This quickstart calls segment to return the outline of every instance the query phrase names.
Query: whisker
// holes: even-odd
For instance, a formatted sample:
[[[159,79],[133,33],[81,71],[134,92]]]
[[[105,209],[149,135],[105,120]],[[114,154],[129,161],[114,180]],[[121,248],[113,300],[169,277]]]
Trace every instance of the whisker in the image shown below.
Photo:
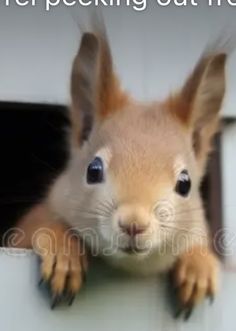
[[[103,216],[101,217],[105,216],[105,217],[109,215],[109,214],[101,212],[102,211],[97,212],[93,210],[94,211],[87,210],[83,210],[78,208],[74,208],[74,210],[75,210],[82,214],[86,215],[90,215],[98,218],[99,216]]]
[[[180,219],[170,220],[165,221],[165,224],[176,224],[174,223],[181,224],[185,224],[198,223],[203,220],[199,218],[193,219],[194,218],[190,219],[190,218],[188,219]],[[162,222],[164,222],[163,220]]]
[[[192,234],[203,237],[207,237],[207,235],[201,233],[201,234],[199,233],[195,233],[194,229],[189,229],[183,228],[176,226],[171,226],[161,225],[160,229],[167,231],[176,230],[176,231],[181,232]]]
[[[162,224],[160,228],[165,229],[175,230],[182,231],[183,230],[184,231],[188,231],[188,229],[176,226],[163,225]]]
[[[113,206],[111,202],[107,200],[103,202],[98,202],[98,205],[95,206],[104,210],[109,210],[109,211],[113,210]]]
[[[33,153],[30,155],[43,165],[50,170],[56,173],[57,171],[57,169],[53,167],[46,161],[39,158],[38,156]]]
[[[111,214],[111,210],[105,209],[99,207],[96,207],[93,209],[95,212],[99,212],[109,215]]]
[[[29,198],[27,198],[23,199],[25,198],[13,199],[0,199],[0,204],[8,204],[21,203],[40,202],[41,198],[40,200],[40,197],[34,199],[32,198],[27,199]]]
[[[198,207],[194,208],[186,209],[175,212],[175,215],[181,215],[187,213],[202,211],[204,211],[204,208],[200,207],[196,208]]]
[[[95,221],[96,223],[97,219],[98,218],[89,217],[87,218],[86,218],[85,222],[82,222],[83,219],[78,222],[74,221],[70,222],[70,225],[73,229],[73,227],[77,227],[75,228],[79,227],[78,232],[79,230],[79,229],[84,228],[88,229],[88,226],[87,221]],[[92,230],[95,228],[91,228]]]

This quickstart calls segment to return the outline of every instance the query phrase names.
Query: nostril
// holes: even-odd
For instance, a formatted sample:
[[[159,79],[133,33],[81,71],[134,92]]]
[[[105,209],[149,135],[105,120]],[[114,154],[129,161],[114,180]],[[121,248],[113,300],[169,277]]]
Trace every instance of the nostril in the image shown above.
[[[119,222],[119,225],[123,232],[127,234],[132,237],[133,237],[144,232],[145,231],[146,227],[135,224],[137,223],[126,224],[122,224],[122,222]]]

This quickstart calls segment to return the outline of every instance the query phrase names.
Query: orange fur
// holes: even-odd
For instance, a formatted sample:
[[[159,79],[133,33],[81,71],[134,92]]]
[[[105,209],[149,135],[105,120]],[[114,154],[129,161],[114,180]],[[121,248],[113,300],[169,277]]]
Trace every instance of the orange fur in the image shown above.
[[[23,240],[21,240],[17,246],[17,248],[33,248],[36,254],[40,257],[41,263],[41,273],[42,281],[50,285],[52,293],[52,305],[56,304],[61,298],[64,292],[68,295],[68,299],[73,299],[73,297],[80,289],[84,280],[84,275],[87,269],[87,261],[84,249],[78,236],[70,235],[68,226],[58,220],[55,219],[45,204],[41,204],[32,209],[29,213],[19,220],[17,228],[24,232],[26,235]]]
[[[82,39],[79,51],[74,60],[71,77],[72,111],[72,123],[74,126],[75,141],[77,139],[80,145],[84,133],[80,134],[83,129],[84,131],[83,122],[86,117],[88,122],[92,116],[91,112],[96,109],[96,117],[101,120],[102,120],[112,113],[124,108],[125,106],[129,104],[129,96],[121,89],[119,81],[114,71],[109,45],[106,39],[106,32],[104,31],[99,34],[93,33],[85,33]],[[83,112],[78,113],[76,109],[81,109]],[[78,116],[80,114],[83,116]]]
[[[211,253],[207,247],[197,246],[189,251],[185,252],[177,262],[175,267],[173,271],[173,280],[178,290],[178,294],[179,300],[183,308],[187,311],[203,300],[206,297],[213,299],[218,289],[218,284],[219,280],[218,278],[219,266],[217,258]]]
[[[182,306],[192,306],[209,294],[214,294],[216,290],[215,284],[217,277],[217,263],[209,243],[208,230],[199,190],[213,136],[218,128],[219,114],[225,91],[225,64],[227,57],[227,51],[214,49],[205,52],[181,90],[161,103],[156,102],[143,104],[135,101],[122,90],[113,68],[112,59],[104,27],[98,31],[87,32],[83,35],[79,51],[74,60],[72,69],[71,88],[72,103],[71,107],[73,143],[77,145],[72,150],[71,160],[67,168],[50,189],[47,205],[54,220],[62,220],[71,228],[76,228],[92,250],[96,249],[112,264],[135,274],[149,275],[168,271],[173,268],[174,279],[178,282],[179,299]],[[86,172],[89,164],[97,156],[104,162],[104,181],[96,185],[89,185],[86,181]],[[143,230],[138,235],[139,242],[143,255],[139,256],[122,253],[127,246],[133,245],[136,238],[132,240],[123,230],[124,226]],[[188,171],[192,184],[189,196],[183,197],[176,193],[175,189],[179,176],[184,169]],[[57,275],[68,263],[70,256],[62,262],[55,275],[60,280],[58,285],[60,293],[64,285],[64,278]],[[60,241],[67,228],[59,226],[55,230]],[[92,237],[87,237],[87,230],[92,230]],[[109,256],[103,252],[114,249]],[[151,243],[150,252],[146,246],[147,242]],[[204,257],[199,253],[205,249]],[[76,244],[81,243],[77,237]],[[58,290],[53,284],[54,292]],[[46,260],[52,256],[46,256]]]

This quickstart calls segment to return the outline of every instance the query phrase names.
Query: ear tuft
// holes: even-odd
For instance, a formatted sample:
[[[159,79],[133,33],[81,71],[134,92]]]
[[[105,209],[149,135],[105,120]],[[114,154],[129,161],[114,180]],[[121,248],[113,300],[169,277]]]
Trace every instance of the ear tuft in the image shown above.
[[[74,60],[72,68],[71,81],[72,110],[72,123],[76,132],[76,135],[79,134],[79,138],[82,142],[87,139],[91,130],[94,121],[94,117],[96,105],[96,100],[95,96],[96,88],[96,74],[98,62],[99,44],[97,38],[94,34],[90,33],[84,33],[82,37],[80,49],[78,54]]]
[[[106,32],[105,26],[102,20],[93,16],[93,24],[91,28],[92,32],[86,32],[83,34],[79,51],[73,63],[71,78],[71,86],[72,106],[71,104],[73,132],[77,142],[81,143],[88,138],[94,124],[99,122],[116,111],[123,108],[128,101],[128,97],[120,87],[119,81],[114,72],[111,54]]]
[[[215,43],[205,51],[196,66],[179,93],[174,96],[169,98],[167,103],[168,107],[174,116],[178,118],[183,124],[189,128],[192,135],[192,142],[196,157],[199,163],[199,167],[203,170],[206,163],[207,157],[211,149],[211,141],[218,129],[219,123],[219,112],[222,106],[226,88],[225,69],[228,55],[233,49],[232,45],[228,42],[220,42],[218,39],[218,47]]]

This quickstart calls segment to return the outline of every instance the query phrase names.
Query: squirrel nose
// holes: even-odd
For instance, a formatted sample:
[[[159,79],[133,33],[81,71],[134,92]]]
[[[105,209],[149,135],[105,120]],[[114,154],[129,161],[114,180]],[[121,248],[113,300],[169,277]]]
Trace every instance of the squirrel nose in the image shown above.
[[[122,224],[121,220],[120,222],[119,220],[119,225],[123,232],[127,234],[132,237],[134,237],[139,234],[143,233],[146,229],[148,227],[144,226],[141,226],[136,223]]]

